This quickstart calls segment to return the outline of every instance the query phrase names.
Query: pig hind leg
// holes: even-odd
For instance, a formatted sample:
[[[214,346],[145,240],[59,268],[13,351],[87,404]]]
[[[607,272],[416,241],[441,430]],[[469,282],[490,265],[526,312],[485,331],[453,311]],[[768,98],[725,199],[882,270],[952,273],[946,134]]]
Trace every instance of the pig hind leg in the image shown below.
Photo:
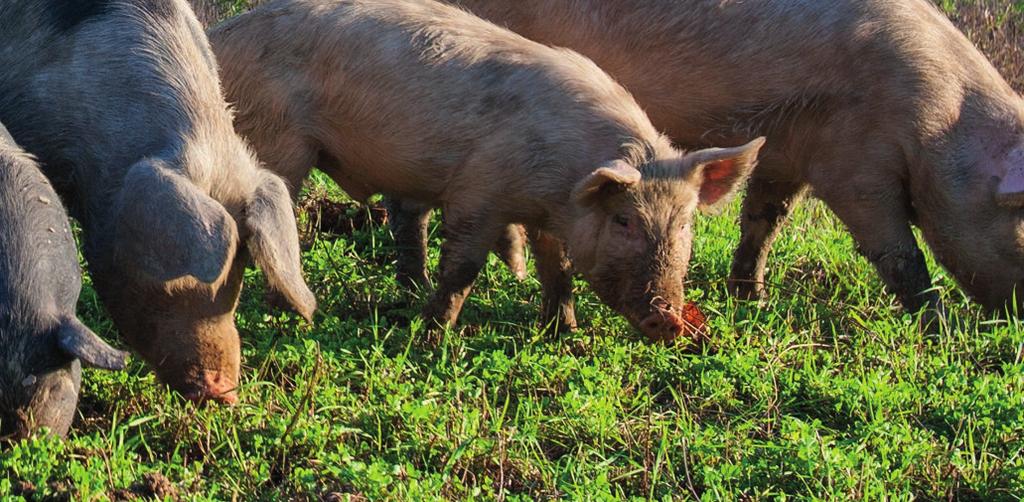
[[[428,239],[428,227],[430,219],[431,210],[428,206],[412,201],[389,198],[385,199],[390,224],[397,250],[397,279],[400,284],[407,287],[423,287],[429,284],[429,277],[426,264]]]
[[[760,162],[754,175],[749,182],[746,197],[743,204],[741,219],[741,241],[734,255],[729,282],[729,289],[736,297],[744,299],[756,299],[763,295],[765,282],[765,267],[772,244],[788,217],[806,192],[806,184],[798,181],[772,179],[770,158],[765,158]]]
[[[534,252],[536,268],[543,290],[543,300],[542,320],[546,325],[550,324],[559,332],[568,332],[576,329],[577,325],[575,315],[572,285],[572,266],[564,245],[560,240],[545,232],[536,230],[531,230],[530,235],[531,246]]]
[[[526,261],[524,249],[526,244],[526,234],[524,228],[520,225],[507,225],[502,235],[495,244],[494,251],[510,270],[517,279],[521,281],[525,279],[526,275]]]
[[[408,200],[401,200],[388,197],[385,202],[397,251],[397,281],[405,287],[423,287],[429,283],[429,275],[426,264],[427,256],[428,236],[431,208],[425,205]],[[493,246],[493,250],[519,280],[523,280],[526,275],[526,260],[524,250],[526,242],[525,233],[521,225],[508,225]]]

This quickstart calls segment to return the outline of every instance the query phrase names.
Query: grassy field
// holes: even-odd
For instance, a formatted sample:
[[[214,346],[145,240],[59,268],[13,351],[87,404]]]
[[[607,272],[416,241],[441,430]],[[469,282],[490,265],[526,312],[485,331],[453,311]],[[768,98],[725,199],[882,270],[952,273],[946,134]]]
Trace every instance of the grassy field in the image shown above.
[[[322,307],[312,327],[289,315],[270,315],[261,302],[263,280],[250,270],[238,317],[245,352],[241,403],[233,407],[193,406],[161,387],[137,359],[123,374],[86,371],[80,414],[67,441],[42,436],[0,447],[0,495],[31,500],[103,499],[264,500],[427,499],[675,499],[850,498],[1018,500],[1024,493],[1024,324],[991,319],[968,303],[946,274],[932,262],[936,285],[944,290],[954,328],[933,337],[921,334],[914,319],[902,313],[834,217],[818,202],[804,204],[778,240],[771,261],[769,298],[762,303],[732,301],[722,285],[738,235],[736,207],[717,218],[700,218],[689,293],[706,311],[714,338],[703,354],[688,354],[684,347],[650,346],[578,283],[581,331],[558,338],[543,334],[536,324],[539,286],[533,278],[518,284],[496,260],[487,269],[464,312],[461,325],[437,349],[426,347],[415,317],[422,298],[394,284],[392,240],[386,228],[371,223],[340,235],[316,230],[318,209],[344,198],[329,182],[317,177],[303,200],[307,230],[305,266]],[[1021,90],[1024,2],[998,9],[944,2]],[[85,321],[112,341],[117,336],[88,286],[80,303]],[[366,209],[348,209],[355,222],[366,220]]]

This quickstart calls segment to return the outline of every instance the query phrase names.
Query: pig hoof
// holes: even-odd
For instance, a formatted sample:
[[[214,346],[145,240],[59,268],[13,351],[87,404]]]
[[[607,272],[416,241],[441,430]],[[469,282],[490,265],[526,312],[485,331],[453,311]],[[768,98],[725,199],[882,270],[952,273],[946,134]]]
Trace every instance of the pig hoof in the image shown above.
[[[728,286],[730,293],[736,298],[740,300],[751,301],[761,300],[765,295],[765,290],[763,282],[757,282],[752,280],[742,279],[730,279]]]
[[[424,269],[419,271],[399,270],[396,275],[397,282],[403,287],[416,290],[428,287],[430,285],[428,272]]]
[[[554,321],[553,320],[542,326],[544,332],[554,336],[565,334],[572,333],[578,330],[578,326],[576,322]]]
[[[445,338],[445,334],[446,330],[443,328],[434,324],[423,331],[423,336],[418,343],[424,347],[430,349],[436,349],[442,346]]]
[[[940,303],[934,307],[929,306],[922,312],[918,320],[918,325],[921,332],[927,335],[937,335],[943,332],[948,332],[949,328],[949,322],[943,305]]]
[[[447,307],[439,307],[429,303],[423,310],[421,314],[426,332],[444,332],[446,328],[454,325],[455,315],[452,314],[452,309]]]

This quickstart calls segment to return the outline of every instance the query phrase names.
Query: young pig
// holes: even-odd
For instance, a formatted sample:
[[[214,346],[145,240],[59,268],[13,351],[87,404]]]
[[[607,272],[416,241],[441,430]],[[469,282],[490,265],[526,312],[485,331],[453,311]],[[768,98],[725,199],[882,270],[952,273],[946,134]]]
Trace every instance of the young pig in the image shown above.
[[[44,426],[57,435],[65,436],[74,418],[81,378],[80,361],[92,366],[108,369],[123,369],[125,354],[111,348],[77,319],[75,311],[81,285],[77,251],[63,207],[57,195],[34,161],[16,146],[4,127],[0,124],[0,437],[24,437]]]
[[[787,0],[746,2],[713,0],[576,0],[457,0],[464,8],[537,41],[571,48],[589,56],[631,91],[655,124],[681,145],[740,144],[760,135],[769,137],[743,207],[742,238],[734,257],[731,279],[736,293],[746,298],[762,294],[766,257],[778,230],[808,187],[848,226],[861,253],[871,261],[890,290],[909,311],[939,301],[910,225],[916,223],[939,260],[968,292],[988,308],[999,309],[1015,296],[1024,300],[1024,216],[1024,103],[976,48],[927,0]]]
[[[314,300],[301,276],[298,238],[288,189],[280,178],[262,169],[232,126],[230,114],[221,95],[214,60],[202,31],[184,0],[29,0],[0,3],[0,116],[20,145],[39,159],[45,172],[83,227],[85,256],[98,293],[126,342],[151,365],[162,380],[188,398],[236,401],[241,344],[233,321],[244,269],[250,257],[262,268],[272,288],[280,292],[307,319],[315,308]]]
[[[423,311],[426,320],[453,324],[490,248],[513,222],[529,227],[543,286],[545,315],[567,328],[574,325],[568,256],[605,302],[624,315],[651,339],[672,339],[684,331],[680,313],[691,242],[693,210],[718,205],[732,194],[754,165],[762,139],[731,149],[710,149],[684,154],[658,133],[628,93],[592,63],[578,54],[537,44],[459,10],[433,1],[373,0],[336,1],[281,0],[231,20],[209,32],[227,94],[237,107],[236,126],[269,165],[297,187],[315,165],[330,175],[354,198],[363,199],[378,192],[445,209],[447,239],[443,247],[438,287]]]
[[[396,276],[399,283],[411,287],[425,287],[429,285],[429,276],[426,269],[426,253],[430,207],[410,201],[394,201],[386,199],[385,204],[389,213],[407,213],[412,216],[399,219],[399,226],[393,226],[393,234],[396,238],[396,245],[399,250]],[[525,279],[527,272],[526,260],[523,251],[526,241],[525,233],[521,225],[512,225],[496,244],[493,250],[519,280]],[[209,26],[230,15],[230,6],[215,0],[188,0],[203,26]],[[299,187],[293,187],[293,197],[297,197]],[[392,203],[397,203],[401,206],[391,207]]]

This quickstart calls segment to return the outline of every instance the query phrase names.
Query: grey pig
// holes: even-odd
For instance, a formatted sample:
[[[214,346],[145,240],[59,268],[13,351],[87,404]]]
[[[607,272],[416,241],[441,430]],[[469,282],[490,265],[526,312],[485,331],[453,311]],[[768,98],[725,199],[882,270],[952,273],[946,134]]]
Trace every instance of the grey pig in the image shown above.
[[[216,66],[206,38],[191,9],[183,0],[27,0],[0,3],[0,117],[21,146],[38,158],[46,174],[83,228],[83,250],[96,290],[126,343],[153,368],[160,379],[190,400],[237,401],[240,361],[240,341],[234,320],[244,269],[251,259],[263,270],[272,290],[278,291],[296,311],[309,319],[316,303],[301,275],[298,237],[289,189],[280,178],[261,168],[249,148],[233,130],[231,115],[222,96]]]
[[[34,161],[15,144],[5,128],[0,124],[0,436],[22,438],[44,427],[61,436],[66,435],[74,417],[81,380],[81,364],[108,369],[124,368],[125,354],[110,347],[79,320],[75,313],[81,282],[77,250],[65,211],[57,195]]]

